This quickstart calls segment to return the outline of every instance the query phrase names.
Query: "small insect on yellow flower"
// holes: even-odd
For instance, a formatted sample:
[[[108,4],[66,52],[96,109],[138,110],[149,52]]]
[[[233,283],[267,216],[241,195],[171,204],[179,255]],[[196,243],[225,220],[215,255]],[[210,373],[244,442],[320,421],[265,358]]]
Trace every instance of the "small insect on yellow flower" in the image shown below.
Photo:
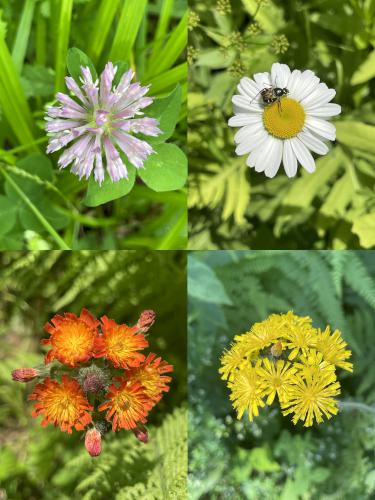
[[[354,365],[346,361],[351,354],[337,329],[332,335],[329,326],[323,331],[313,327],[311,317],[301,317],[290,311],[284,314],[272,314],[266,320],[254,324],[247,333],[235,336],[235,341],[223,354],[219,371],[221,378],[228,381],[227,385],[231,392],[230,398],[240,420],[246,410],[250,421],[259,414],[259,408],[272,404],[277,400],[281,407],[283,415],[293,414],[292,420],[295,425],[300,419],[307,426],[323,422],[323,416],[330,418],[338,412],[338,405],[334,397],[340,393],[340,386],[336,374],[336,366],[352,371]]]

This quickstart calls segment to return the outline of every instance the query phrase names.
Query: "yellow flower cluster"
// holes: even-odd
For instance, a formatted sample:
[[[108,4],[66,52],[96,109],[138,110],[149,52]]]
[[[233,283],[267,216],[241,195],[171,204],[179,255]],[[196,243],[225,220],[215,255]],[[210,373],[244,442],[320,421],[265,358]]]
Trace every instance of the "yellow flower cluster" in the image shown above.
[[[311,317],[300,317],[290,311],[285,314],[273,314],[264,321],[254,324],[249,332],[236,336],[229,350],[225,351],[221,359],[221,367],[219,371],[231,391],[230,398],[240,420],[247,409],[250,422],[259,414],[259,408],[272,404],[277,395],[283,415],[292,414],[292,420],[295,425],[301,419],[306,427],[313,425],[314,417],[317,423],[323,422],[323,415],[328,419],[338,412],[337,401],[333,398],[340,393],[340,385],[336,376],[336,366],[352,372],[354,366],[346,360],[351,357],[351,351],[346,348],[347,344],[342,339],[340,331],[336,330],[332,333],[328,325],[324,331],[312,326]]]

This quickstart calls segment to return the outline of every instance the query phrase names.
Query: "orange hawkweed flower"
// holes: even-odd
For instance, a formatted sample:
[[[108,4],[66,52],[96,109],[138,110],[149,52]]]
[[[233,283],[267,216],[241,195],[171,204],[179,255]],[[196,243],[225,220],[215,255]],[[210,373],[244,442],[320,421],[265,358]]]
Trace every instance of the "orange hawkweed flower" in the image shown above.
[[[79,363],[88,361],[94,354],[95,340],[98,335],[97,327],[101,323],[93,317],[86,309],[83,309],[79,317],[72,313],[64,313],[64,316],[56,315],[52,318],[51,323],[45,323],[44,330],[52,336],[48,339],[43,339],[40,343],[52,345],[52,349],[45,355],[45,363],[48,363],[54,359],[56,359],[62,363],[74,367]]]
[[[40,423],[44,427],[50,423],[60,427],[63,432],[72,433],[72,426],[77,430],[83,430],[92,420],[92,416],[87,412],[93,410],[85,396],[78,382],[66,375],[63,375],[61,383],[49,378],[45,379],[44,382],[36,385],[34,391],[28,399],[37,401],[32,412],[32,416],[44,415],[44,420]]]
[[[144,360],[145,356],[137,351],[139,351],[149,346],[147,341],[142,333],[137,333],[138,327],[130,327],[124,324],[118,324],[113,320],[109,319],[106,315],[101,318],[102,324],[102,330],[103,334],[96,339],[96,357],[106,357],[115,367],[128,368],[139,366]]]
[[[106,418],[107,421],[112,421],[112,430],[115,431],[121,428],[129,430],[137,427],[137,422],[146,423],[146,418],[153,405],[153,403],[147,395],[142,385],[138,382],[129,382],[126,378],[118,377],[115,379],[120,382],[120,386],[111,385],[106,396],[107,401],[99,406],[98,410],[103,411],[107,409]]]
[[[170,388],[167,384],[172,380],[172,377],[163,375],[164,374],[173,371],[173,366],[169,364],[160,357],[156,358],[156,354],[152,353],[149,353],[146,359],[139,367],[129,370],[125,375],[128,380],[140,382],[144,388],[147,396],[153,400],[153,406],[162,398],[163,392],[168,392]]]

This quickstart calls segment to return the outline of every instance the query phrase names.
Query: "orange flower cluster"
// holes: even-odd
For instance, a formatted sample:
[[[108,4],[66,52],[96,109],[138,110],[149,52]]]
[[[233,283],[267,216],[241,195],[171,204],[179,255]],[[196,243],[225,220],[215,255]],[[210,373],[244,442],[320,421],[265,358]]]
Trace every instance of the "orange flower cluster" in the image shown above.
[[[99,322],[88,310],[83,309],[79,317],[72,313],[56,314],[44,328],[51,337],[40,342],[51,347],[45,357],[45,367],[31,368],[21,368],[11,373],[14,380],[26,382],[36,378],[45,378],[42,382],[37,384],[28,399],[36,401],[32,416],[43,415],[42,426],[52,423],[63,431],[71,433],[73,428],[81,432],[90,426],[86,433],[85,446],[92,457],[101,453],[101,436],[111,427],[113,432],[120,429],[132,430],[137,439],[145,443],[149,440],[145,425],[150,411],[160,400],[165,392],[169,391],[169,384],[171,377],[165,374],[173,372],[173,366],[151,352],[146,357],[141,351],[149,346],[145,335],[155,321],[155,312],[145,310],[134,327],[118,323],[104,315]]]

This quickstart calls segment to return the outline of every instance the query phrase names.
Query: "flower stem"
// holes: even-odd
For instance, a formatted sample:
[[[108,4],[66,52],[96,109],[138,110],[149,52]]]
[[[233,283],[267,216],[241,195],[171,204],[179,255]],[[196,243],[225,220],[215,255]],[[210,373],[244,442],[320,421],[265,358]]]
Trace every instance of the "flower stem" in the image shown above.
[[[355,410],[366,411],[375,414],[375,406],[370,406],[364,403],[352,401],[340,401],[339,404],[340,409]]]
[[[12,187],[17,194],[33,213],[46,230],[56,242],[59,248],[63,250],[70,250],[70,247],[66,243],[59,235],[38,209],[24,192],[12,178],[10,175],[9,176],[3,168],[1,171],[3,175],[8,182]]]

